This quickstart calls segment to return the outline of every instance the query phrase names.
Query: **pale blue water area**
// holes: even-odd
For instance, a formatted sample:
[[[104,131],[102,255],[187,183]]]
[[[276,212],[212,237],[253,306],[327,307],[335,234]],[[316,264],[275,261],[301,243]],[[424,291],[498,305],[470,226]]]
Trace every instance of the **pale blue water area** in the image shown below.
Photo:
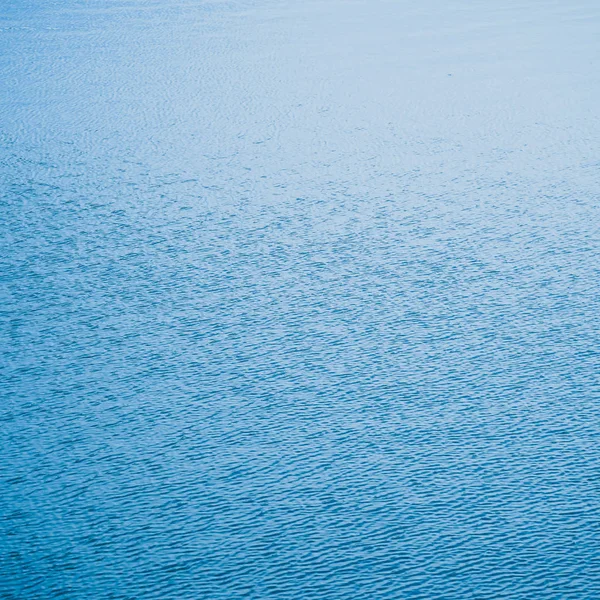
[[[595,0],[46,0],[3,0],[0,6],[0,350],[0,598],[7,599],[337,600],[600,599],[600,4]]]

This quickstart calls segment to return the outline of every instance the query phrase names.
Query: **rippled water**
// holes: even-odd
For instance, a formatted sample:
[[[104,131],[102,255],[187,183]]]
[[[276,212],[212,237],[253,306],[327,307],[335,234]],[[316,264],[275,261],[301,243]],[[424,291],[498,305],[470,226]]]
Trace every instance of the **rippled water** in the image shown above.
[[[600,599],[600,434],[599,329],[600,5],[594,0],[303,0],[55,0],[4,0],[0,12],[0,316],[1,320],[0,597],[4,599],[491,599]]]

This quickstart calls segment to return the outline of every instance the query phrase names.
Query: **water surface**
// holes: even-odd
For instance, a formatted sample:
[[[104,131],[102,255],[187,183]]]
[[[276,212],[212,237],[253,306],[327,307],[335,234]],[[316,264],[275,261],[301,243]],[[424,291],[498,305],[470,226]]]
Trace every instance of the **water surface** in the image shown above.
[[[5,0],[0,11],[0,317],[1,321],[0,598],[13,599],[333,600],[338,599],[600,599],[600,435],[599,328],[600,6],[594,0],[420,0],[213,0],[65,0],[58,2]]]

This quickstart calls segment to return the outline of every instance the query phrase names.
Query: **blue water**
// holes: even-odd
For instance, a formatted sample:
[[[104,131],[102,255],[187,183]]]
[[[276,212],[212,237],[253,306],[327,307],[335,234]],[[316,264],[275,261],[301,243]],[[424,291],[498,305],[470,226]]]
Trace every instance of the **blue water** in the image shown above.
[[[4,0],[0,8],[0,597],[4,599],[355,600],[600,599],[600,5],[594,0],[420,0],[192,0]]]

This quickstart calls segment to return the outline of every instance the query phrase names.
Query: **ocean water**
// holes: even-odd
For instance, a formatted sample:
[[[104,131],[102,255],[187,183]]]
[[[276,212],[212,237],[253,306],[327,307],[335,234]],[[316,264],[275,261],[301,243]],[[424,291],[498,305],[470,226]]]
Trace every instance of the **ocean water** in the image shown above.
[[[600,3],[590,0],[2,0],[0,12],[0,598],[8,600],[238,600],[498,600],[600,599]]]

